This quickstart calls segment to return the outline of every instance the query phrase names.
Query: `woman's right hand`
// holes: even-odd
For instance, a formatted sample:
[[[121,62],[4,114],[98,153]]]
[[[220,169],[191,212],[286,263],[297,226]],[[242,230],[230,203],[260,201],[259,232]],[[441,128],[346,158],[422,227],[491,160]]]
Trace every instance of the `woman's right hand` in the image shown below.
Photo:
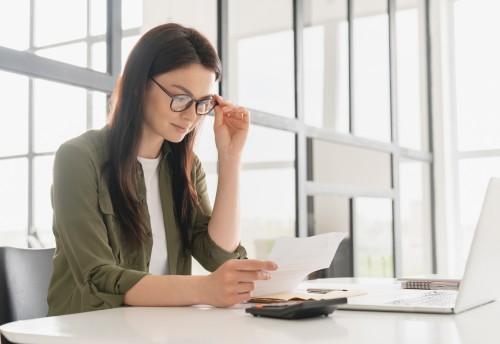
[[[252,297],[251,293],[254,289],[254,281],[259,280],[269,280],[271,276],[268,271],[273,271],[278,268],[276,264],[270,261],[254,260],[250,259],[240,260],[233,259],[227,261],[211,274],[206,277],[206,283],[203,287],[206,300],[206,303],[216,307],[229,307],[247,301]]]

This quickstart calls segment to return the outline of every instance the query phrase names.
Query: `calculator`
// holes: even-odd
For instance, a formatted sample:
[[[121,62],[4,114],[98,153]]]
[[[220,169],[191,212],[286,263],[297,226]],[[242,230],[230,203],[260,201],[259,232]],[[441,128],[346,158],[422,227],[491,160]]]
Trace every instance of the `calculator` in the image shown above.
[[[347,303],[347,298],[335,298],[337,299],[318,300],[298,301],[270,304],[258,304],[246,309],[245,311],[257,317],[267,317],[283,319],[300,319],[321,316],[327,316],[335,310],[339,304],[343,304]]]

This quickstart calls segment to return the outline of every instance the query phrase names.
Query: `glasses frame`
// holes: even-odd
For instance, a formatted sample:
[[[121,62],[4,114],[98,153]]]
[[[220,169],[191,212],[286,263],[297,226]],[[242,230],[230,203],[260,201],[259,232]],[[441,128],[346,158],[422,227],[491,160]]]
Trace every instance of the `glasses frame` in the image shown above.
[[[165,93],[171,98],[170,109],[175,112],[181,112],[185,111],[191,107],[194,102],[195,106],[195,111],[197,115],[202,116],[209,114],[215,107],[220,104],[211,96],[207,96],[197,99],[188,94],[174,94],[170,92],[152,77],[150,76],[149,78]],[[184,109],[180,110],[176,110],[172,107],[175,97],[189,97],[191,100]],[[209,99],[214,100],[215,104],[210,110],[205,113],[198,113],[198,107],[201,102]]]

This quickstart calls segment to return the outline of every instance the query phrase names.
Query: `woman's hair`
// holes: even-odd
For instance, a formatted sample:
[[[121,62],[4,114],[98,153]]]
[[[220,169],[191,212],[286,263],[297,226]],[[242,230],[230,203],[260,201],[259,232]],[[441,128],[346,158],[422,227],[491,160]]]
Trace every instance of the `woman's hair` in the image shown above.
[[[109,160],[107,166],[109,170],[109,188],[115,215],[123,229],[127,242],[132,245],[139,246],[150,240],[145,207],[137,195],[138,151],[143,127],[145,94],[150,77],[195,64],[199,64],[215,73],[216,80],[220,79],[221,71],[220,60],[214,48],[206,38],[196,30],[172,23],[155,27],[143,35],[132,50],[126,63],[123,74],[114,91],[109,123]],[[191,249],[187,233],[193,213],[199,206],[199,198],[191,178],[194,155],[193,150],[197,130],[193,129],[180,143],[169,143],[172,149],[173,177],[172,185],[173,189],[174,208],[177,222],[181,230],[181,236],[186,250]]]

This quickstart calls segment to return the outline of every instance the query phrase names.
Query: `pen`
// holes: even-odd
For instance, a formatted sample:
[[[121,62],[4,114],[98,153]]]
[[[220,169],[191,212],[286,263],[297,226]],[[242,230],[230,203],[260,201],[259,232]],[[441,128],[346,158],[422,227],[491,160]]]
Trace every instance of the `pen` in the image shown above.
[[[325,294],[334,291],[343,291],[345,292],[349,290],[343,289],[332,289],[314,288],[308,288],[307,291],[308,293],[312,293]]]

